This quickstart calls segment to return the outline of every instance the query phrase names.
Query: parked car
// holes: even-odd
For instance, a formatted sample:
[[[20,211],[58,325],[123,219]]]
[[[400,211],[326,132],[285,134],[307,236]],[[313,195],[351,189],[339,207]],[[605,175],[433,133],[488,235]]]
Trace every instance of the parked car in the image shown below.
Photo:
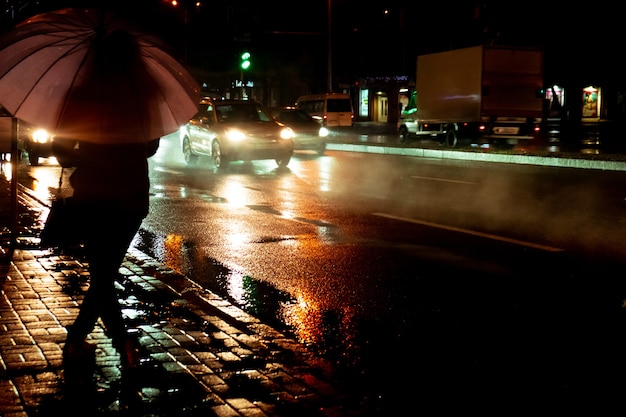
[[[38,128],[22,120],[17,119],[17,148],[21,159],[24,155],[28,157],[29,163],[34,166],[39,165],[39,158],[47,158],[52,156],[52,143],[53,137],[44,129]],[[13,119],[10,113],[0,105],[0,142],[4,145],[1,152],[10,151],[10,145],[12,138],[12,127]],[[3,149],[8,145],[9,149]]]
[[[185,160],[189,165],[197,162],[199,155],[209,156],[217,168],[227,167],[229,162],[240,160],[247,161],[267,159],[274,159],[279,167],[283,168],[287,166],[293,154],[294,146],[292,129],[274,119],[266,108],[256,101],[248,100],[222,100],[205,97],[200,100],[198,113],[180,129],[180,140],[182,152]]]
[[[271,108],[272,115],[280,122],[290,127],[294,132],[294,150],[311,150],[315,151],[320,155],[324,154],[326,147],[326,139],[328,135],[328,129],[315,119],[309,114],[303,110],[293,107]]]

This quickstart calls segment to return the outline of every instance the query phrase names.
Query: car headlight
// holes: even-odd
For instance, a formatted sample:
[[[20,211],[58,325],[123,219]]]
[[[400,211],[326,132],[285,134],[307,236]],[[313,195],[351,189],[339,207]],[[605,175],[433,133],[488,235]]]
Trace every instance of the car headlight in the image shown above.
[[[280,137],[283,139],[293,139],[295,136],[295,134],[291,128],[287,127],[286,127],[282,129],[281,128]]]
[[[321,127],[319,130],[319,136],[322,137],[327,137],[329,133],[328,129],[325,127]]]
[[[32,134],[32,138],[34,142],[39,143],[48,143],[50,140],[50,134],[44,129],[36,129]]]
[[[228,140],[235,142],[239,142],[244,141],[246,137],[245,133],[237,129],[230,129],[225,132],[225,133]]]

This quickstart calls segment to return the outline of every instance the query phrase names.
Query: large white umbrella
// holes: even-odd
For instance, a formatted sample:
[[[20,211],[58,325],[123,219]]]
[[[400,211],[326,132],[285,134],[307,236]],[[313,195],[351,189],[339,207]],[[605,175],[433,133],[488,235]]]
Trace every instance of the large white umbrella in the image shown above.
[[[28,19],[0,38],[0,102],[14,117],[47,129],[56,136],[98,143],[146,142],[175,131],[197,112],[200,90],[197,82],[158,38],[141,31],[118,15],[94,9],[64,9],[38,15]]]

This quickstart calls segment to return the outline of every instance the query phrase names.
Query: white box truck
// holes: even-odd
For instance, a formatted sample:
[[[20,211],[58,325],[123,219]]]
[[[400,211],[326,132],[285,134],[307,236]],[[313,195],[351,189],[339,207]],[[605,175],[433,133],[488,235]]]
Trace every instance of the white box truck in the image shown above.
[[[431,137],[448,146],[456,146],[459,139],[468,139],[491,143],[514,144],[521,140],[531,139],[540,133],[544,104],[543,51],[539,49],[514,47],[482,46],[471,47],[417,56],[416,88],[406,105],[401,111],[398,123],[398,132],[403,143],[413,137]]]

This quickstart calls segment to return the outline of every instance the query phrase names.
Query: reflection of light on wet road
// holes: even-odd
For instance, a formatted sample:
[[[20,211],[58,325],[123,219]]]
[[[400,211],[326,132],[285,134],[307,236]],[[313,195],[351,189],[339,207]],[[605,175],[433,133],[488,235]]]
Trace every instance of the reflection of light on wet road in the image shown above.
[[[279,203],[278,211],[279,209],[283,218],[294,218],[297,214],[301,198],[299,192],[299,179],[295,176],[286,176],[280,179],[278,190],[279,194],[279,198],[274,200]]]
[[[247,229],[247,225],[245,225],[238,223],[233,222],[229,223],[229,227],[230,231],[226,232],[224,236],[225,241],[225,245],[230,249],[230,253],[238,253],[246,249],[247,245],[251,240],[251,235],[245,229]],[[238,226],[242,228],[237,230]]]
[[[165,249],[164,254],[164,261],[167,267],[174,270],[180,271],[182,266],[182,253],[183,237],[179,235],[174,235],[172,234],[165,237],[164,246]]]
[[[148,253],[157,258],[162,262],[165,263],[166,258],[172,258],[167,251],[172,249],[172,247],[168,248],[165,244],[167,237],[159,234],[154,236],[152,240],[150,241]],[[137,233],[131,243],[131,247],[141,247],[141,245],[147,243],[142,241],[141,237],[141,233]],[[172,263],[167,266],[177,271],[181,272],[180,265],[175,265],[175,263]],[[180,252],[180,248],[174,248],[173,247],[174,251]]]
[[[323,308],[317,304],[303,292],[298,292],[293,302],[281,302],[280,307],[280,313],[285,324],[291,328],[294,334],[300,342],[316,346],[316,350],[325,347],[329,350],[346,351],[352,344],[356,333],[354,327],[355,314],[348,308],[334,311]]]
[[[195,198],[214,203],[224,203],[224,199],[206,193],[205,191],[184,186],[171,186],[159,184],[155,184],[151,190],[153,198],[171,198],[178,199]]]
[[[188,263],[184,249],[184,240],[183,236],[175,234],[164,235],[158,234],[153,236],[149,241],[150,246],[147,251],[144,247],[142,250],[149,253],[169,268],[182,274],[187,274],[186,264]],[[141,232],[134,237],[131,247],[139,247],[149,243],[141,237]]]
[[[600,150],[596,148],[584,148],[579,152],[584,155],[600,155]]]
[[[12,173],[12,169],[13,165],[9,162],[5,162],[3,161],[0,165],[0,169],[1,171],[3,176],[10,182],[13,176]],[[7,154],[6,158],[9,158],[8,154]]]
[[[333,165],[336,160],[335,158],[322,158],[319,163],[319,191],[330,191],[331,189],[330,185],[331,181],[331,177]]]
[[[296,297],[296,303],[281,303],[281,314],[285,323],[292,328],[294,333],[300,341],[306,344],[316,344],[320,342],[322,332],[323,328],[322,323],[322,311],[310,302],[303,293],[299,293]]]
[[[295,162],[290,165],[290,169],[296,178],[301,181],[305,178],[311,181],[316,178],[319,183],[315,186],[321,191],[326,192],[331,191],[331,180],[332,174],[336,167],[337,159],[329,157],[318,157],[315,162],[315,164],[296,164]]]
[[[183,186],[177,187],[166,186],[161,184],[157,184],[152,187],[152,191],[155,197],[164,198],[162,197],[167,197],[169,193],[175,192],[182,198],[188,198],[187,188]]]
[[[218,194],[225,199],[228,205],[242,207],[249,204],[253,204],[254,202],[253,198],[251,198],[251,190],[247,188],[239,177],[230,177],[220,188]]]
[[[319,238],[323,243],[327,243],[332,244],[337,243],[338,239],[337,238],[337,232],[335,227],[321,226],[317,228]]]
[[[154,185],[152,188],[152,192],[155,197],[165,197],[164,188],[162,185],[158,184],[159,185]]]
[[[31,187],[32,192],[36,197],[42,201],[49,201],[53,193],[55,193],[59,186],[59,180],[60,170],[40,169],[34,168],[37,169],[36,175],[33,175],[33,180]]]
[[[227,286],[228,293],[230,297],[234,300],[240,305],[246,305],[247,299],[254,298],[246,294],[244,286],[244,275],[233,271],[228,277]]]

